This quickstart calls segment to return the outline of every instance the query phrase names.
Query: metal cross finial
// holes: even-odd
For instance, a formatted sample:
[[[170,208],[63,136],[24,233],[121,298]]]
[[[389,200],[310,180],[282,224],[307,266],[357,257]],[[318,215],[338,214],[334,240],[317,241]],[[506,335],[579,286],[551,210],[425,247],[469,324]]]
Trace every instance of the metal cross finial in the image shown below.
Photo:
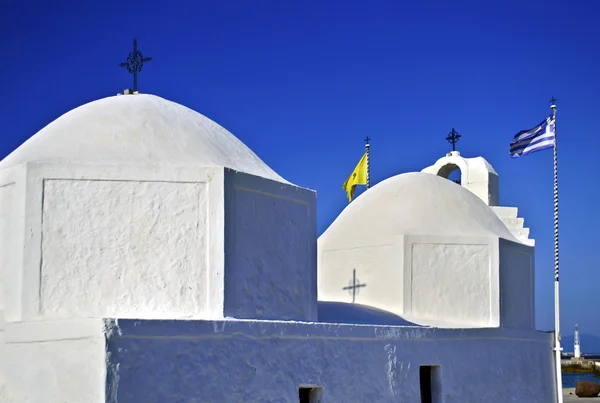
[[[551,108],[556,108],[556,101],[557,101],[555,97],[553,95],[551,101],[550,99]]]
[[[367,146],[371,143],[369,143],[371,139],[371,138],[367,136],[364,141],[365,141]]]
[[[144,63],[153,59],[150,57],[144,57],[142,53],[137,49],[137,41],[134,37],[133,44],[133,51],[129,53],[128,57],[126,62],[120,63],[120,67],[126,67],[129,73],[132,73],[134,78],[133,91],[137,91],[137,75],[142,69]]]
[[[447,136],[446,140],[450,143],[452,144],[452,151],[456,151],[456,144],[461,137],[461,136],[453,127],[451,133]]]
[[[357,270],[353,269],[353,278],[347,287],[343,287],[343,290],[349,290],[352,294],[352,303],[354,303],[357,292],[358,289],[366,286],[366,284],[360,284],[360,282],[356,277],[356,271]]]

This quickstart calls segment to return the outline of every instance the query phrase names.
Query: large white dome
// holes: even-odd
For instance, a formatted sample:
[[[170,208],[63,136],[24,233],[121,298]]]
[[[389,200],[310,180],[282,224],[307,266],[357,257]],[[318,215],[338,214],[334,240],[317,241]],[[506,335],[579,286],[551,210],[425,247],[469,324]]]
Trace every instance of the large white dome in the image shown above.
[[[384,239],[405,234],[453,236],[490,236],[503,238],[515,242],[519,242],[492,209],[470,191],[444,178],[428,173],[406,173],[389,178],[372,187],[350,203],[319,239],[319,247],[333,248],[337,244],[347,245],[352,242],[369,238],[374,239]]]
[[[26,162],[43,162],[78,163],[100,165],[118,165],[190,167],[222,166],[250,174],[281,182],[288,183],[264,163],[261,159],[230,132],[201,114],[181,105],[153,95],[137,94],[110,97],[91,102],[66,113],[45,127],[0,162],[0,169]]]

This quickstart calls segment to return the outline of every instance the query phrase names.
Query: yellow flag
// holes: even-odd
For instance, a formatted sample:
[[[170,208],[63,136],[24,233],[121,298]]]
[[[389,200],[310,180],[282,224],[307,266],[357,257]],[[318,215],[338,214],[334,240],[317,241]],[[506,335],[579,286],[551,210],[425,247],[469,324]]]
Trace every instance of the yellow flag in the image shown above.
[[[358,185],[367,185],[367,153],[365,152],[352,173],[344,183],[343,187],[347,194],[349,202],[351,202],[354,195],[355,187]]]

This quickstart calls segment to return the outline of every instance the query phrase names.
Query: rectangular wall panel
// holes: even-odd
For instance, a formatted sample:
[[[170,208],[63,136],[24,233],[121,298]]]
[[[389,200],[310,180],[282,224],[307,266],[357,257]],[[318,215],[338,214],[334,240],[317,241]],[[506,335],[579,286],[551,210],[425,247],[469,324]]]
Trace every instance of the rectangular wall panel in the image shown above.
[[[501,305],[502,324],[509,327],[526,328],[530,329],[534,327],[534,290],[533,257],[531,253],[524,252],[518,248],[505,247],[500,249],[501,266],[500,271]]]
[[[225,293],[224,314],[231,317],[251,319],[316,320],[316,221],[314,192],[250,175],[230,171],[226,174],[225,231],[225,270],[224,281]]]
[[[488,245],[472,244],[416,244],[412,244],[412,253],[411,276],[412,280],[411,297],[412,314],[418,316],[429,318],[451,323],[477,325],[484,325],[491,321],[491,298],[490,253]]]
[[[84,180],[44,180],[41,282],[40,296],[42,312],[46,317],[84,317],[117,316],[140,317],[189,316],[206,310],[207,248],[207,187],[202,183]]]

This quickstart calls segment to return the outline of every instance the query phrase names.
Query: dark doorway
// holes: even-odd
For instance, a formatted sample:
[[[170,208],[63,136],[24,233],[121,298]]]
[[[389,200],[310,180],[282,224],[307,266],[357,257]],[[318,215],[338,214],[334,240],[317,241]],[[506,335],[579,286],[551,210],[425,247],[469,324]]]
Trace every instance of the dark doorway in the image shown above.
[[[441,402],[441,393],[440,366],[420,366],[420,381],[421,403],[437,403]]]
[[[321,401],[322,391],[322,387],[314,386],[308,386],[304,387],[299,387],[299,403],[318,403]]]
[[[302,386],[299,390],[299,402],[302,403],[310,403],[310,394],[312,390],[312,388],[302,388]]]

